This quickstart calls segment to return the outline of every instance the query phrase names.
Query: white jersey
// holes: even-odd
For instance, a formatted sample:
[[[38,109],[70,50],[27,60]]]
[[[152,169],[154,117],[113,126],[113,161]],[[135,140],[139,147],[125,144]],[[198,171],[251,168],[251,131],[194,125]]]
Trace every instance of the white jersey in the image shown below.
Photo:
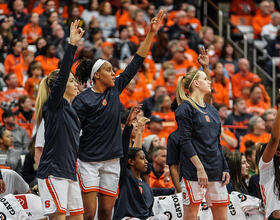
[[[29,186],[19,174],[12,170],[6,169],[1,169],[2,177],[3,175],[3,180],[5,184],[5,192],[1,194],[0,193],[0,197],[2,197],[8,194],[24,194],[28,192],[29,190]]]
[[[43,211],[41,206],[41,202],[40,197],[32,194],[24,194],[16,195],[8,194],[0,199],[0,219],[15,220],[25,220],[40,219],[44,218]]]
[[[44,134],[45,132],[44,123],[44,119],[42,119],[37,131],[37,134],[35,142],[35,148],[38,147],[44,147],[45,142],[45,138]]]
[[[274,165],[274,161],[273,159],[267,163],[263,162],[262,157],[261,158],[259,162],[260,178],[260,185],[263,199],[265,204],[266,216],[267,217],[269,217],[272,212],[276,210],[280,210],[280,199],[278,193],[276,195],[274,192],[275,172]]]

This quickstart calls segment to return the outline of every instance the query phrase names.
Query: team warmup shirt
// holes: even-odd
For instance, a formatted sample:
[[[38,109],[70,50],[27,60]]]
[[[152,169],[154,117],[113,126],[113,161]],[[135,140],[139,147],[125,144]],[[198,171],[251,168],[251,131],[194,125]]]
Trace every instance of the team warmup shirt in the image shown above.
[[[119,194],[114,207],[114,211],[113,220],[120,220],[125,217],[135,217],[141,219],[146,219],[152,215],[152,210],[154,199],[152,190],[147,183],[134,177],[131,171],[127,166],[128,162],[128,157],[129,141],[130,137],[133,127],[126,126],[124,129],[122,138],[123,142],[123,147],[124,157],[120,159],[121,168],[121,172],[119,184]]]
[[[167,140],[167,153],[166,164],[169,165],[178,165],[180,161],[180,153],[179,136],[179,132],[180,131],[176,130],[170,134]]]
[[[45,125],[45,143],[37,173],[38,178],[44,179],[51,175],[75,181],[77,181],[76,172],[76,163],[79,144],[80,124],[76,112],[67,100],[63,98],[70,71],[73,61],[74,54],[76,50],[76,46],[68,44],[61,66],[59,74],[53,86],[49,97],[43,107],[43,117]]]
[[[228,166],[223,153],[219,138],[221,127],[220,117],[217,111],[213,106],[206,104],[206,107],[199,106],[203,113],[194,108],[188,101],[184,101],[177,109],[175,113],[177,124],[178,122],[179,137],[179,141],[181,152],[180,160],[181,162],[181,174],[186,180],[197,181],[197,169],[190,160],[191,157],[197,155],[202,163],[206,172],[209,181],[221,181],[223,171],[229,172]]]
[[[97,93],[92,90],[92,88],[87,89],[76,97],[73,102],[73,106],[77,113],[81,122],[82,134],[80,138],[79,154],[78,155],[79,159],[85,162],[92,162],[110,160],[115,158],[119,158],[123,157],[121,127],[121,114],[120,114],[122,106],[119,99],[120,94],[137,72],[139,67],[143,64],[144,58],[136,54],[133,59],[126,68],[115,80],[115,86],[107,89],[104,93]]]
[[[275,174],[274,162],[274,158],[270,161],[267,163],[264,162],[262,156],[260,160],[258,165],[260,172],[260,179],[259,181],[261,189],[262,196],[265,206],[265,210],[266,214],[265,215],[267,219],[270,216],[273,211],[280,210],[280,198],[278,189],[276,193],[274,192]]]

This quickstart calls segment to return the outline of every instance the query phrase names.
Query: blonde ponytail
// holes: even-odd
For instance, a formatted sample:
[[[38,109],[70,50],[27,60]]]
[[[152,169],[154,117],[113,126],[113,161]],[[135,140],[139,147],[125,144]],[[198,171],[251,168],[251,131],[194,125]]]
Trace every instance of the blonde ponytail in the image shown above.
[[[178,105],[179,106],[183,101],[187,101],[197,110],[202,113],[204,113],[194,101],[188,96],[186,94],[184,90],[184,89],[188,89],[191,93],[192,92],[192,88],[191,86],[194,80],[198,78],[200,74],[201,71],[199,70],[193,70],[189,72],[184,76],[179,77],[177,82],[176,93],[176,98]]]
[[[37,97],[36,99],[35,108],[35,115],[36,125],[39,126],[41,122],[42,118],[42,110],[43,106],[47,99],[49,95],[49,88],[47,82],[48,77],[44,77],[41,81],[40,84]]]
[[[53,71],[49,74],[50,75],[45,77],[41,80],[37,96],[35,104],[35,117],[36,125],[39,126],[41,122],[42,118],[42,112],[44,103],[46,102],[49,96],[50,88],[51,90],[52,86],[56,80],[57,77],[59,72],[59,69],[57,69]]]

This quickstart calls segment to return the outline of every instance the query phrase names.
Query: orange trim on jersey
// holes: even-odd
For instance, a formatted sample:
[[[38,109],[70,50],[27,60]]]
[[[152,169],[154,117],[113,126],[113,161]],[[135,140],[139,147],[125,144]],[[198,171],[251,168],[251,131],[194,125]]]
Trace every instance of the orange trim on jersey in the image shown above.
[[[57,208],[60,213],[66,214],[66,209],[61,206],[56,192],[54,187],[51,182],[50,177],[49,175],[49,177],[45,179],[47,187],[54,201],[54,204],[55,202]]]
[[[190,185],[189,180],[185,180],[184,178],[185,185],[189,195],[190,201],[191,204],[194,205],[200,205],[202,202],[202,200],[195,200],[191,187],[191,183]]]
[[[70,215],[75,215],[84,214],[84,209],[82,208],[78,209],[69,210]]]
[[[264,201],[264,204],[265,206],[267,201],[266,200],[265,189],[263,185],[261,183],[260,186],[262,197]]]
[[[99,192],[102,194],[116,198],[118,195],[118,191],[115,193],[111,193],[101,189],[99,189]]]
[[[228,206],[230,203],[230,198],[228,194],[228,199],[226,200],[213,200],[211,201],[213,206]]]

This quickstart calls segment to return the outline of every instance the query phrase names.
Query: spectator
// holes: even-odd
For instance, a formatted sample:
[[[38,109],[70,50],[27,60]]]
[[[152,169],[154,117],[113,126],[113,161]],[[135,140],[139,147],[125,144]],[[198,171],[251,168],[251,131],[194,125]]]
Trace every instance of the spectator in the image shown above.
[[[23,36],[27,37],[28,43],[30,44],[34,44],[37,39],[42,36],[42,30],[40,26],[38,25],[39,19],[39,15],[36,13],[32,13],[30,18],[30,22],[23,27],[22,34]]]
[[[89,26],[89,24],[92,19],[93,16],[96,20],[98,18],[99,14],[98,10],[97,10],[99,6],[98,0],[90,0],[87,7],[83,11],[81,17],[84,21],[86,26]]]
[[[0,18],[0,35],[2,36],[3,40],[3,51],[7,53],[13,39],[13,36],[12,27],[7,16],[4,16]]]
[[[233,110],[231,114],[229,115],[225,121],[224,125],[237,126],[236,129],[231,129],[232,132],[234,132],[236,137],[237,137],[238,141],[239,142],[243,136],[247,134],[247,127],[249,120],[252,116],[251,114],[247,113],[246,108],[246,103],[244,99],[239,98],[233,100]]]
[[[4,127],[2,127],[0,131],[0,155],[1,161],[0,163],[1,165],[11,169],[19,173],[21,170],[21,157],[20,159],[21,150],[13,148],[13,139],[11,131],[7,129]]]
[[[41,53],[43,52],[41,50],[46,46],[47,42],[45,38],[43,37],[39,37],[36,41],[35,43],[36,47],[36,51],[35,56],[37,56]]]
[[[54,36],[53,35],[53,30],[54,26],[55,26],[60,23],[59,22],[58,13],[55,11],[50,12],[47,16],[47,20],[46,23],[43,27],[43,34],[45,38],[46,38],[48,42],[52,40],[53,40]]]
[[[80,3],[79,5],[79,0],[70,0],[70,2],[69,0],[65,6],[64,4],[62,15],[61,14],[62,19],[66,19],[71,18],[73,8],[78,8],[76,16],[77,15],[79,17],[81,16],[84,9],[84,8]],[[74,19],[73,21],[75,21]]]
[[[16,75],[13,73],[7,73],[9,74],[5,75],[4,80],[7,86],[7,90],[5,91],[0,92],[0,96],[1,106],[3,109],[13,108],[17,106],[18,100],[19,97],[23,95],[27,95],[27,92],[21,88],[17,88],[18,82]]]
[[[121,6],[116,13],[116,20],[117,28],[121,27],[119,26],[125,26],[130,25],[134,22],[133,21],[130,15],[130,11],[129,10],[131,5],[131,1],[129,0],[121,0]]]
[[[128,30],[127,26],[120,26],[119,29],[119,40],[117,40],[114,46],[114,57],[120,60],[120,61],[124,61],[126,59],[130,57],[135,53],[137,48],[135,44],[129,40],[128,31]]]
[[[277,32],[279,28],[280,22],[280,13],[278,12],[274,12],[271,16],[272,22],[262,27],[261,35],[262,39],[268,42],[275,39],[277,35]]]
[[[174,69],[173,68],[169,68],[169,69],[164,70],[163,75],[163,77],[158,77],[153,87],[155,88],[160,85],[165,87],[167,91],[167,93],[171,98],[172,100],[175,97],[176,93],[176,87],[177,83],[176,78],[176,73]]]
[[[240,58],[238,62],[238,66],[240,71],[233,76],[232,76],[231,80],[232,86],[233,98],[243,98],[242,89],[247,87],[248,89],[248,86],[246,86],[247,82],[252,83],[250,84],[256,83],[261,81],[261,80],[256,74],[249,72],[249,63],[247,59],[243,58]]]
[[[28,15],[24,13],[24,2],[21,0],[15,0],[13,3],[13,8],[12,15],[14,19],[14,28],[19,35],[19,37],[21,32],[22,34],[22,30],[24,26],[28,23]]]
[[[101,45],[103,42],[104,41],[102,37],[102,30],[98,27],[97,27],[90,30],[89,36],[85,43],[85,46],[88,47],[92,48],[94,52],[96,58],[98,59],[101,55]]]
[[[230,182],[227,186],[227,189],[230,194],[232,191],[236,191],[241,193],[248,194],[248,188],[246,184],[246,178],[248,178],[248,173],[249,165],[246,160],[245,156],[239,152],[232,152],[229,156],[227,160],[229,166],[230,174],[231,177]]]
[[[157,63],[162,63],[168,60],[170,55],[168,47],[168,35],[167,33],[163,31],[159,31],[157,36],[157,40],[153,45],[151,49],[152,56],[153,60]]]
[[[254,31],[254,38],[256,39],[260,38],[260,35],[263,27],[268,24],[272,21],[270,13],[270,5],[268,1],[264,0],[260,3],[259,9],[260,7],[260,13],[258,13],[254,16],[252,20],[252,24]]]
[[[144,138],[143,142],[143,146],[145,150],[147,153],[147,157],[148,161],[152,162],[152,153],[155,148],[161,145],[160,140],[158,136],[154,134],[150,135],[149,135]]]
[[[44,74],[43,71],[41,64],[39,61],[32,61],[29,66],[28,71],[28,75],[29,77],[26,82],[24,88],[26,92],[27,92],[29,96],[33,101],[34,102],[37,96],[37,94],[39,87],[40,81]]]
[[[221,54],[221,52],[224,45],[224,38],[220,36],[216,35],[214,36],[213,45],[215,49],[215,55],[216,53],[219,57]]]
[[[137,105],[138,103],[135,92],[136,83],[134,79],[132,79],[121,94],[120,96],[120,100],[123,105],[126,109],[128,109]]]
[[[232,1],[230,5],[230,11],[232,14],[243,15],[252,15],[255,11],[256,9],[255,4],[253,0],[234,0],[236,1]]]
[[[189,22],[191,25],[192,29],[196,31],[198,33],[199,33],[201,29],[201,25],[200,20],[195,17],[196,13],[196,9],[193,5],[189,5],[186,10],[187,14],[186,15],[188,16],[186,16],[189,21]]]
[[[5,110],[2,115],[2,119],[4,124],[5,129],[6,129],[12,132],[13,142],[13,143],[15,150],[19,150],[21,154],[22,153],[26,154],[28,151],[28,146],[30,142],[30,140],[28,134],[24,128],[19,127],[16,123],[16,118],[15,113],[10,110]]]
[[[11,52],[6,58],[4,64],[6,74],[12,72],[14,72],[16,65],[23,65],[23,59],[22,50],[23,46],[22,45],[22,41],[18,39],[13,39],[11,46],[12,51]]]
[[[156,115],[152,115],[150,118],[150,121],[143,134],[143,138],[144,138],[152,134],[156,134],[160,139],[162,145],[165,146],[167,142],[168,134],[163,129],[163,119]]]
[[[256,148],[254,142],[250,141],[247,141],[245,144],[246,148],[245,155],[247,161],[249,165],[249,169],[248,171],[249,177],[253,176],[254,175],[258,172],[256,160]]]
[[[155,16],[156,12],[156,9],[154,4],[153,3],[149,3],[149,4],[145,11],[144,12],[144,19],[146,23],[149,23],[151,19]]]
[[[66,48],[67,42],[65,35],[65,32],[62,26],[63,25],[57,24],[53,26],[52,30],[53,42],[56,47],[56,50],[59,58],[62,59],[64,55],[64,52]]]
[[[230,77],[232,77],[237,70],[238,68],[238,61],[237,57],[236,52],[233,46],[230,42],[228,42],[228,41],[224,43],[221,53],[220,62],[222,62],[225,68],[228,72]]]
[[[144,40],[148,30],[148,26],[144,19],[144,11],[140,9],[136,9],[134,12],[133,17],[133,21],[132,26],[134,30],[134,34],[139,38],[140,42]]]
[[[166,152],[167,154],[166,148],[162,146],[155,147],[152,153],[152,157],[153,161],[152,166],[152,170],[149,175],[149,184],[151,188],[174,188],[174,186],[170,177],[170,175],[168,167],[166,164]]]
[[[270,108],[270,103],[267,103],[263,101],[262,90],[258,84],[254,84],[250,89],[249,99],[246,101],[247,111],[252,114],[257,115],[262,115],[266,109]]]
[[[249,120],[248,125],[248,134],[245,135],[242,139],[240,147],[240,152],[243,153],[245,152],[246,148],[245,143],[249,140],[253,141],[255,144],[258,143],[268,143],[269,140],[271,135],[265,132],[265,125],[264,121],[261,117],[257,116],[254,116]]]
[[[27,71],[28,73],[28,68],[30,64],[34,59],[34,52],[28,50],[24,50],[22,54],[23,54],[23,65],[17,64],[15,68],[14,72],[17,76],[18,80],[18,87],[22,87],[24,86],[26,81],[28,77]]]
[[[171,109],[171,99],[168,94],[161,96],[160,95],[155,104],[154,113],[153,111],[152,115],[157,116],[164,120],[162,124],[163,126],[163,131],[169,134],[176,130],[177,128],[177,126],[175,118],[175,114]]]
[[[50,13],[56,11],[57,11],[56,4],[54,0],[47,0],[44,5],[44,11],[39,17],[39,23],[40,27],[44,27],[47,23],[47,18],[48,18]]]
[[[280,29],[278,29],[276,37],[274,40],[268,41],[268,43],[266,47],[268,55],[272,57],[279,57],[280,51]],[[267,59],[266,64],[267,70],[270,76],[272,76],[273,70],[272,60],[271,59]],[[279,64],[277,68],[276,66],[276,71],[279,70]]]
[[[173,64],[174,68],[175,71],[177,75],[179,75],[187,73],[187,69],[192,66],[195,66],[195,64],[191,61],[187,59],[185,59],[184,54],[184,48],[177,46],[177,48],[176,46],[172,52],[172,56],[171,63]]]
[[[150,117],[154,108],[154,106],[156,102],[159,97],[160,96],[166,94],[167,94],[167,90],[166,89],[164,86],[158,86],[155,88],[154,95],[149,98],[146,99],[142,102],[143,106],[144,116],[146,117]]]
[[[79,6],[77,3],[73,3],[70,7],[69,5],[69,15],[65,21],[66,25],[66,27],[69,27],[73,21],[74,22],[75,20],[79,20],[79,27],[83,28],[83,29],[85,28],[85,24],[83,20],[80,16],[82,12],[80,11],[84,8],[80,8],[83,6]]]
[[[107,60],[108,61],[112,64],[114,72],[118,71],[119,69],[119,60],[113,57],[114,50],[114,46],[113,43],[107,42],[103,42],[101,45],[101,47],[102,53],[100,58],[103,59]]]
[[[203,27],[202,30],[202,40],[205,48],[208,48],[209,45],[213,43],[214,39],[214,31],[211,27],[205,26],[207,27]]]
[[[35,115],[34,113],[32,100],[28,97],[30,96],[21,96],[20,98],[19,96],[19,101],[18,103],[19,109],[16,113],[16,115],[17,125],[18,125],[26,130],[31,140],[32,136],[32,133],[35,122]]]
[[[277,112],[277,110],[273,108],[269,109],[268,109],[262,114],[261,118],[262,117],[265,122],[265,129],[267,133],[271,133],[272,129],[272,125],[274,120],[275,120]]]
[[[224,76],[223,71],[223,64],[220,62],[215,63],[212,68],[213,70],[213,76],[211,77],[212,81],[212,85],[211,83],[212,89],[212,93],[214,102],[216,103],[225,104],[229,109],[229,79]]]
[[[34,59],[40,62],[43,69],[45,75],[49,75],[50,72],[58,68],[59,60],[56,56],[56,49],[55,45],[50,43],[51,44],[47,44],[43,49],[42,47],[41,54],[43,54],[38,56]]]
[[[105,38],[113,36],[116,29],[116,23],[115,16],[112,15],[112,8],[110,2],[106,0],[101,3],[99,7],[99,12],[100,16],[98,18],[99,24],[102,31],[102,36]]]
[[[38,13],[36,14],[40,15],[44,12],[45,8],[44,10],[44,5],[46,1],[47,0],[39,0],[39,2],[36,7],[35,6],[32,10],[32,13]]]

